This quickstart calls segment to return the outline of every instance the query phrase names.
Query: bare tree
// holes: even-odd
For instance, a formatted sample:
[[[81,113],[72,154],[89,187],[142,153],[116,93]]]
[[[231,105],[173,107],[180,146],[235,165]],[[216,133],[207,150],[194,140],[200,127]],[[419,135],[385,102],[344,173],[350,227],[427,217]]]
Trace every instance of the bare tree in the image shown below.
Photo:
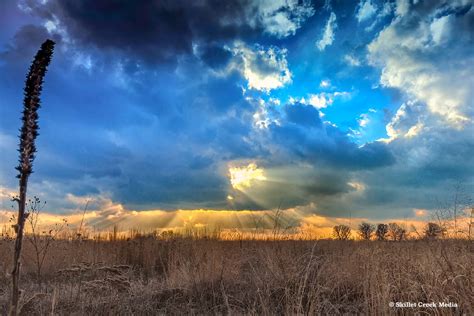
[[[359,236],[364,240],[370,240],[375,230],[375,226],[374,225],[369,223],[364,222],[359,225],[358,230]]]
[[[266,214],[270,219],[273,224],[272,231],[273,239],[276,240],[289,235],[286,234],[290,233],[291,229],[297,226],[297,221],[293,218],[287,214],[285,214],[285,210],[281,209],[281,201],[278,208],[271,213]]]
[[[264,226],[263,228],[263,223],[265,215],[265,214],[256,216],[258,215],[251,213],[250,216],[252,220],[253,226],[253,231],[252,233],[255,239],[259,232],[263,232]]]
[[[19,289],[20,269],[20,258],[21,254],[25,222],[28,216],[26,209],[26,198],[28,178],[32,172],[32,167],[35,156],[36,148],[35,141],[38,134],[38,109],[40,105],[40,95],[42,88],[43,79],[51,59],[55,43],[50,40],[46,40],[37,53],[27,75],[24,93],[23,125],[20,131],[19,164],[17,168],[19,181],[19,196],[14,199],[18,204],[18,213],[17,222],[14,226],[16,232],[16,236],[13,259],[12,282],[10,307],[9,314],[17,316],[18,312],[18,307],[20,295]]]
[[[457,238],[461,234],[470,235],[459,224],[459,218],[462,217],[466,218],[469,217],[469,210],[472,206],[472,197],[468,194],[464,185],[460,182],[457,182],[452,188],[450,197],[443,202],[438,201],[438,208],[434,212],[434,219],[438,225],[446,229],[445,235],[452,231],[452,237]],[[468,231],[469,229],[469,221],[468,226]]]
[[[378,241],[383,241],[387,239],[388,229],[388,225],[386,224],[381,223],[377,225],[376,234],[375,232]]]
[[[282,228],[283,216],[283,211],[281,208],[281,201],[280,204],[276,210],[271,214],[268,215],[271,219],[273,221],[273,225],[272,230],[273,239],[276,240],[279,235]]]
[[[89,198],[86,202],[82,215],[82,216],[79,228],[77,233],[76,236],[80,242],[83,238],[82,229],[84,221],[84,220],[86,213],[90,200]]]
[[[44,262],[52,242],[63,230],[68,225],[66,219],[63,219],[60,224],[56,224],[45,231],[41,231],[38,223],[40,213],[46,203],[46,202],[41,203],[40,199],[35,196],[32,200],[28,200],[27,207],[29,215],[27,219],[31,232],[26,235],[26,237],[34,249],[34,262],[36,266],[36,276],[39,287],[42,283],[41,273]]]
[[[388,226],[388,236],[394,241],[399,241],[403,240],[406,236],[406,230],[396,223],[389,223]]]
[[[435,239],[440,238],[444,236],[446,232],[446,228],[436,223],[430,222],[428,222],[424,230],[424,232],[425,238],[430,239]]]
[[[336,239],[341,240],[348,240],[350,236],[351,232],[351,228],[349,226],[345,225],[337,225],[333,227],[333,234]]]

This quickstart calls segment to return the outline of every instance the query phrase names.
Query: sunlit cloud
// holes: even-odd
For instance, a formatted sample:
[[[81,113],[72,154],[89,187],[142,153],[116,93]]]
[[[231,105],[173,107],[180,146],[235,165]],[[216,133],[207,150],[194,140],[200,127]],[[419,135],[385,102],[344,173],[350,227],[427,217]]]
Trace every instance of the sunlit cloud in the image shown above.
[[[250,188],[255,181],[262,181],[267,180],[266,176],[264,175],[264,171],[261,167],[260,169],[255,163],[251,163],[246,166],[238,167],[230,167],[229,172],[230,180],[232,187],[238,190],[245,190],[246,188]]]
[[[258,1],[251,3],[256,7],[248,11],[252,11],[256,10],[258,14],[250,22],[251,25],[260,23],[265,27],[265,32],[280,38],[289,36],[295,34],[305,20],[313,15],[315,11],[310,4],[310,2],[304,1]]]
[[[428,215],[428,210],[424,209],[413,209],[414,215],[417,217],[424,217]]]
[[[265,47],[257,45],[253,47],[248,46],[241,42],[237,42],[234,48],[231,49],[234,55],[234,62],[230,64],[229,70],[235,69],[241,72],[248,84],[248,88],[261,91],[268,92],[275,89],[280,88],[292,82],[292,73],[288,67],[288,63],[286,58],[287,50],[273,46],[269,47]]]
[[[465,7],[465,1],[452,1],[446,4],[446,8],[437,10],[435,6],[425,11],[418,8],[411,8],[415,13],[407,14],[410,9],[410,1],[397,1],[397,7],[398,18],[393,20],[368,46],[368,58],[370,63],[380,67],[382,71],[380,82],[384,86],[396,88],[407,93],[410,97],[425,103],[429,111],[438,115],[453,127],[462,128],[471,121],[472,111],[472,92],[473,72],[467,65],[472,64],[472,54],[469,49],[472,45],[472,36],[459,36],[464,30],[469,33],[467,23],[470,18],[469,14],[460,15],[452,13]],[[417,14],[417,23],[412,23],[412,17]]]
[[[420,134],[425,126],[420,120],[419,115],[423,111],[423,107],[417,103],[412,101],[408,101],[400,106],[395,114],[392,118],[390,122],[386,125],[386,129],[388,138],[383,140],[387,142],[390,142],[400,137],[412,138]]]
[[[415,136],[419,134],[422,130],[424,125],[422,125],[424,124],[420,122],[415,125],[412,126],[407,132],[404,136],[408,138],[414,137]]]
[[[15,196],[18,195],[18,192],[5,187],[0,186],[0,199],[5,200],[9,200]]]
[[[365,184],[364,184],[360,182],[352,181],[354,182],[348,182],[347,184],[351,187],[355,189],[355,190],[360,192],[365,191],[366,187]]]

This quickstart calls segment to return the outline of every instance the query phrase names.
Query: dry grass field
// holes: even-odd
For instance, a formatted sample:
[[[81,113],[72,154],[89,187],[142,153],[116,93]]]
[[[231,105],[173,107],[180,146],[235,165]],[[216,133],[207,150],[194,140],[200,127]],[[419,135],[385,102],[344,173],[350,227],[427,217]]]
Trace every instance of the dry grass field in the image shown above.
[[[350,314],[381,315],[395,314],[402,315],[474,315],[474,242],[465,240],[420,240],[397,242],[319,240],[315,241],[279,240],[275,241],[174,238],[168,239],[139,238],[129,240],[107,241],[53,241],[41,272],[41,282],[38,278],[34,257],[35,252],[30,243],[26,243],[23,255],[21,315],[115,315],[198,314],[269,315],[282,314],[327,315]],[[0,313],[7,314],[12,241],[0,240]],[[389,302],[456,303],[458,308],[439,307],[390,308]]]

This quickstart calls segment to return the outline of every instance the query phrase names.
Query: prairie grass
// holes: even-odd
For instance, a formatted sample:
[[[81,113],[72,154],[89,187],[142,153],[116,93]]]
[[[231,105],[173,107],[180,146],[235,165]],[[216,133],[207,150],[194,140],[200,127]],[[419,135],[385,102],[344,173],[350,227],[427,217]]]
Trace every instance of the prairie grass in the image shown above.
[[[36,282],[35,267],[31,260],[24,260],[21,285],[25,291],[21,301],[22,315],[118,315],[195,314],[312,315],[319,314],[411,315],[416,313],[435,315],[474,315],[474,242],[466,240],[421,240],[397,242],[319,240],[315,241],[293,240],[232,240],[142,237],[128,240],[103,241],[97,240],[77,241],[55,240],[45,261],[41,283]],[[4,315],[7,311],[11,250],[14,243],[10,240],[0,240],[0,312]],[[450,302],[459,304],[457,308],[389,308],[389,302]],[[26,244],[23,253],[25,259],[35,254],[30,244]]]

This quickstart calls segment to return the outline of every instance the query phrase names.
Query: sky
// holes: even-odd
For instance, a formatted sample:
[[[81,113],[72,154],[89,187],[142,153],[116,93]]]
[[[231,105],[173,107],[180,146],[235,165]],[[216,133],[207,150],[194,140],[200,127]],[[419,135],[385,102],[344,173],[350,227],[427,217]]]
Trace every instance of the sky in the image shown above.
[[[55,53],[44,83],[39,123],[38,152],[27,192],[48,202],[47,211],[53,214],[76,214],[89,200],[92,208],[106,218],[157,211],[160,215],[184,210],[234,211],[299,210],[299,214],[331,219],[352,217],[379,220],[424,216],[452,197],[454,186],[461,185],[468,196],[474,192],[474,88],[474,2],[469,0],[325,1],[268,0],[139,1],[73,0],[5,0],[0,2],[0,209],[10,209],[9,197],[17,192],[16,164],[24,79],[31,60],[42,42],[49,37],[56,42]]]

